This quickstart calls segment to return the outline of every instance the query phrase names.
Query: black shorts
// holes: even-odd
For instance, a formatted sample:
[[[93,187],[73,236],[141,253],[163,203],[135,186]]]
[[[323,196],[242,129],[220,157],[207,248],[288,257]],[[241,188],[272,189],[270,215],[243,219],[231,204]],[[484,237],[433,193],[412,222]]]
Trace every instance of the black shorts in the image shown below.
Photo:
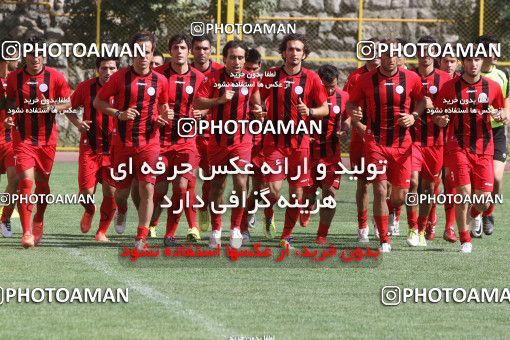
[[[501,126],[492,129],[493,133],[494,149],[494,154],[493,159],[502,162],[506,162],[507,157],[506,140],[505,130],[505,126]]]

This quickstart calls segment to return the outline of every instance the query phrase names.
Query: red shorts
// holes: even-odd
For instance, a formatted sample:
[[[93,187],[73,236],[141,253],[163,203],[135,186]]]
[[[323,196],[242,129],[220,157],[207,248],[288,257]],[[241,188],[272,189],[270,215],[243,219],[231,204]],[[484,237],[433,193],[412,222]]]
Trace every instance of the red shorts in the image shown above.
[[[111,155],[112,165],[116,177],[123,176],[124,173],[118,171],[119,165],[123,164],[127,165],[122,169],[126,170],[126,174],[125,178],[113,178],[114,184],[117,189],[122,189],[129,188],[134,177],[138,181],[143,181],[148,183],[155,184],[157,175],[151,173],[143,174],[141,170],[144,162],[146,162],[152,169],[156,170],[156,164],[158,160],[160,150],[159,143],[154,143],[139,147],[112,146]],[[130,159],[131,157],[132,173],[129,173],[129,167]]]
[[[374,164],[378,171],[382,171],[383,166],[387,167],[385,173],[377,174],[375,178],[378,181],[387,180],[395,187],[406,189],[410,187],[412,153],[412,146],[404,147],[388,147],[379,145],[374,141],[367,142],[365,151],[366,159],[365,165],[367,168],[370,164]],[[367,176],[371,176],[371,174],[367,172]]]
[[[264,162],[276,173],[264,174],[263,178],[266,183],[281,181],[287,178],[289,185],[296,188],[311,186],[312,182],[310,174],[310,152],[309,148],[303,148],[277,147],[272,146],[263,148],[254,162],[257,167],[262,168]],[[281,171],[277,172],[279,166]],[[287,160],[287,168],[285,166]]]
[[[6,173],[7,168],[16,166],[15,165],[13,149],[13,145],[12,142],[8,142],[0,145],[0,173],[2,174]]]
[[[228,165],[232,163],[229,161],[237,156],[239,158],[234,162],[239,169],[244,169],[247,165],[251,164],[251,156],[252,144],[250,143],[235,144],[230,146],[219,146],[215,143],[210,143],[208,147],[208,159],[209,167],[218,166],[228,166],[228,169],[232,170],[233,166]]]
[[[185,168],[184,163],[190,164],[193,170],[196,169],[198,165],[197,150],[195,143],[186,143],[184,144],[178,144],[162,149],[160,154],[161,160],[165,165],[165,173],[157,176],[156,182],[160,182],[167,181],[167,178],[175,176],[175,170],[182,172]],[[191,180],[193,176],[193,171],[191,170],[179,176]]]
[[[196,146],[198,153],[197,160],[199,167],[205,170],[209,170],[208,159],[208,155],[207,157],[209,140],[207,137],[197,136],[196,141]]]
[[[51,172],[54,161],[56,149],[56,146],[35,146],[21,142],[13,144],[13,148],[16,170],[18,174],[28,169],[35,168],[35,171],[44,176],[49,176]]]
[[[324,158],[316,157],[312,156],[311,167],[311,172],[312,187],[315,188],[321,187],[324,188],[328,188],[332,187],[339,190],[341,177],[340,173],[335,173],[341,170],[341,168],[338,163],[341,162],[341,157],[336,156],[334,157]],[[319,164],[323,164],[323,170],[318,171]],[[318,152],[312,154],[320,154]]]
[[[78,179],[79,189],[83,190],[95,187],[97,183],[107,183],[113,187],[114,183],[111,176],[111,162],[109,154],[98,154],[94,153],[90,146],[86,146],[80,145],[79,158]]]
[[[435,181],[440,175],[441,170],[443,165],[443,146],[422,146],[417,144],[413,144],[412,149],[412,171],[419,171],[421,176],[425,179],[431,181]]]
[[[456,165],[450,167],[449,171],[450,179],[454,186],[457,187],[471,184],[474,190],[480,190],[484,192],[492,192],[493,190],[494,175],[493,166],[493,155],[481,154],[473,154],[465,149],[458,148],[450,153],[451,163]]]

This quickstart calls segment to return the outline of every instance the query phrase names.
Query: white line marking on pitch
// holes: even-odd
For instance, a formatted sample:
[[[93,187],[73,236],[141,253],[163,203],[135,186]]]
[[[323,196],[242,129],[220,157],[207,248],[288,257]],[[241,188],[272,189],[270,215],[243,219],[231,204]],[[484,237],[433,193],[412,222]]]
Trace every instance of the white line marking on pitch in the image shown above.
[[[107,275],[116,279],[129,288],[134,290],[145,297],[150,299],[167,307],[173,312],[176,312],[190,319],[198,327],[202,326],[212,333],[223,338],[236,334],[241,334],[224,327],[219,322],[212,320],[205,316],[200,314],[193,310],[184,307],[183,303],[166,295],[151,287],[143,284],[135,279],[126,277],[126,276],[117,272],[111,267],[106,264],[84,254],[77,249],[61,248],[73,256],[74,256],[91,267]]]

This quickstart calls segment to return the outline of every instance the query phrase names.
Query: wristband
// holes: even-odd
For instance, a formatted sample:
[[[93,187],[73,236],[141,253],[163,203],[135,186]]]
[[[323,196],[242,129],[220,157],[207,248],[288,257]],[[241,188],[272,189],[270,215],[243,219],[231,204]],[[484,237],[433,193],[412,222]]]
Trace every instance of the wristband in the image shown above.
[[[119,111],[118,109],[115,113],[115,117],[118,118],[119,118],[119,117],[121,113],[120,109]]]

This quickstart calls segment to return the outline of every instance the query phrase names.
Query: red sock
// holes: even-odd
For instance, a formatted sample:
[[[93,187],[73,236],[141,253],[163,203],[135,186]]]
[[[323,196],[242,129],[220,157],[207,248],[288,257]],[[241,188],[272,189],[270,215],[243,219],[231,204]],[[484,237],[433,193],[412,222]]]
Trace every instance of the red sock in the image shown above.
[[[328,233],[330,226],[329,224],[319,223],[319,227],[317,232],[317,236],[320,237],[326,237]]]
[[[459,235],[461,244],[463,244],[467,242],[471,242],[471,237],[469,232],[468,230],[466,231],[459,232]]]
[[[195,194],[196,178],[194,175],[191,180],[188,182],[187,193],[188,197],[189,195],[189,205],[184,207],[184,210],[188,224],[190,228],[197,228],[197,222],[196,211],[194,207],[193,206],[195,202],[196,197]]]
[[[418,216],[417,225],[418,223],[418,229],[419,233],[423,232],[426,229],[427,221],[428,218],[426,217]]]
[[[85,210],[88,214],[93,215],[95,212],[95,205],[91,203],[81,203]]]
[[[271,194],[267,196],[267,198],[270,204],[270,206],[264,209],[264,214],[266,219],[271,218],[273,217],[274,213],[273,207],[277,200],[272,194]]]
[[[455,225],[455,208],[454,204],[450,202],[446,202],[444,205],[445,213],[445,229],[447,228]],[[446,176],[445,179],[444,185],[445,193],[454,195],[456,194],[456,190],[452,185],[450,179],[449,181],[449,176]]]
[[[248,231],[248,220],[247,222],[248,209],[243,209],[243,213],[241,221],[241,225],[240,226],[241,232],[245,232]]]
[[[401,212],[402,210],[402,206],[399,206],[393,209],[395,209],[395,218],[398,222],[400,219]]]
[[[2,213],[0,219],[1,222],[4,223],[8,220],[10,219],[14,209],[14,205],[12,203],[11,205],[5,206],[2,211]]]
[[[376,225],[377,226],[380,238],[380,243],[390,243],[390,240],[387,234],[388,234],[388,215],[385,215],[381,216],[374,216],[374,218]]]
[[[470,211],[470,215],[472,218],[476,218],[480,213],[474,206],[472,206]]]
[[[495,205],[493,204],[491,204],[488,209],[484,212],[483,211],[483,216],[491,216],[495,208]]]
[[[34,222],[43,222],[44,215],[47,205],[47,204],[44,199],[42,202],[38,202],[37,204],[37,208],[36,212],[34,216]],[[46,195],[50,193],[50,189],[49,184],[47,181],[39,181],[41,182],[36,182],[35,193],[36,194],[41,194]]]
[[[120,214],[126,214],[127,210],[127,203],[123,203],[125,204],[117,204],[117,209]]]
[[[300,208],[291,208],[287,207],[286,210],[285,216],[284,229],[281,236],[281,239],[284,239],[290,237],[293,229],[299,217]],[[298,199],[298,204],[302,203],[302,199]]]
[[[367,210],[357,211],[358,224],[358,228],[361,229],[366,228],[367,226],[368,212]]]
[[[417,212],[416,210],[408,210],[407,214],[407,218],[408,224],[409,229],[413,229],[414,230],[418,229],[418,225]]]
[[[433,224],[437,222],[437,212],[436,214],[437,205],[435,204],[433,204],[431,208],[431,210],[428,216],[428,221],[432,223]]]
[[[211,181],[209,180],[207,180],[203,182],[202,187],[202,199],[204,203],[204,206],[200,209],[203,211],[207,210],[207,208],[209,204],[209,197],[211,185]]]
[[[19,191],[18,189],[20,195],[25,195],[27,199],[22,201],[22,203],[18,202],[18,211],[20,215],[20,222],[23,230],[23,234],[31,234],[31,221],[30,221],[33,208],[33,205],[27,202],[28,200],[28,196],[32,193],[32,189],[33,183],[30,179],[21,179],[19,182]]]
[[[139,226],[137,229],[137,234],[135,238],[137,241],[142,239],[146,239],[148,235],[149,231],[148,227],[144,226]]]
[[[245,209],[242,207],[233,207],[231,211],[231,223],[230,228],[231,230],[237,228],[239,229],[241,225],[242,220],[244,211]]]
[[[181,205],[185,205],[186,193],[187,188],[183,188],[176,186],[173,187],[173,192],[171,200],[172,204],[171,209],[167,214],[167,219],[166,232],[165,237],[169,236],[174,237],[182,212],[175,213],[173,210],[178,209]]]
[[[211,219],[211,227],[213,231],[216,230],[220,231],[222,226],[221,215],[219,214],[217,214],[213,212],[212,207],[212,203],[211,205],[210,211]]]
[[[99,225],[98,232],[106,233],[113,218],[116,208],[115,200],[113,196],[104,196],[100,208],[100,220]]]

